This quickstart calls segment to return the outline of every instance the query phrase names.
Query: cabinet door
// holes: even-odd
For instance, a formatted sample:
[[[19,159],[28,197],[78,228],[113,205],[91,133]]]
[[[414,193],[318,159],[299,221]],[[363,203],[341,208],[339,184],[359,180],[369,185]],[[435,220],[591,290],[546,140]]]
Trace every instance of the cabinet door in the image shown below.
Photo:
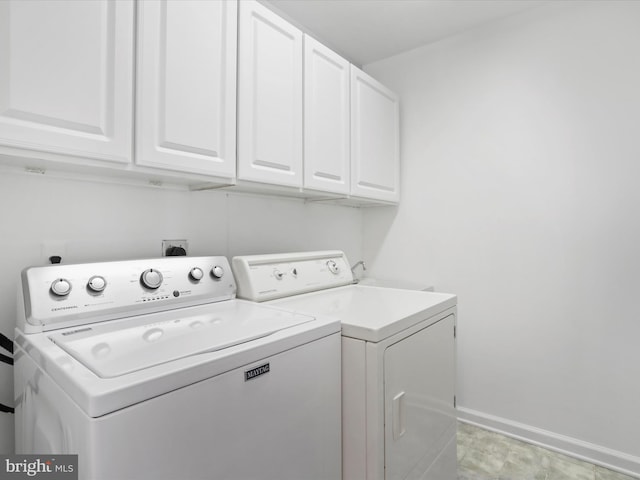
[[[309,36],[305,36],[304,63],[304,187],[330,192],[345,194],[349,194],[350,144],[350,101],[349,97],[350,83],[349,62],[338,55]]]
[[[239,58],[238,125],[238,178],[257,182],[298,187],[302,185],[302,32],[263,6],[253,1],[241,1],[239,8]]]
[[[237,42],[237,1],[177,0],[147,0],[139,2],[138,29],[139,41],[138,58],[136,164],[173,170],[229,177],[235,177],[236,48]]]
[[[73,1],[8,0],[0,2],[0,144],[30,150],[127,163],[131,161],[132,145],[133,58],[134,7],[132,1]]]
[[[351,195],[393,202],[399,201],[399,102],[395,94],[365,73],[351,65]]]

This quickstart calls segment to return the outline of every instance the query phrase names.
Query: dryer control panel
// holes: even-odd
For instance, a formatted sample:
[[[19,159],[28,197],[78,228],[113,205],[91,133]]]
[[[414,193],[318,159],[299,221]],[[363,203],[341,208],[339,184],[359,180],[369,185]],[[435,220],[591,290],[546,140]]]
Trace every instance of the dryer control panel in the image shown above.
[[[347,259],[344,253],[340,251],[317,251],[313,252],[245,256],[233,257],[232,262],[233,271],[238,283],[238,297],[259,302],[346,285],[353,283],[353,276]]]
[[[21,273],[18,326],[23,332],[30,333],[108,320],[130,316],[231,299],[235,297],[236,285],[229,263],[224,256],[198,257],[181,256],[139,260],[75,264],[60,264],[27,268]]]

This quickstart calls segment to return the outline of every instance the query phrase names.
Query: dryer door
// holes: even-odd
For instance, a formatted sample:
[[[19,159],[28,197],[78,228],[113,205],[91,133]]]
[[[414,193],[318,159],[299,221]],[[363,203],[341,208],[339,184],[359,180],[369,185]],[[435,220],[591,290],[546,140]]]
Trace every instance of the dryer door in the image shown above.
[[[443,437],[456,421],[454,404],[455,365],[454,314],[449,316],[403,339],[387,348],[384,355],[385,413],[385,480],[419,478],[427,471],[439,452]]]

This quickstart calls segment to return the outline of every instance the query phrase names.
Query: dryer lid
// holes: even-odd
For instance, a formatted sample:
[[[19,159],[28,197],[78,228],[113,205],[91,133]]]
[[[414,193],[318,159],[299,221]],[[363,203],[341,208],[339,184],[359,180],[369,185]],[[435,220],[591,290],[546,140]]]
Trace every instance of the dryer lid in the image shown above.
[[[232,312],[213,309],[209,312],[154,321],[146,317],[130,319],[126,327],[120,322],[108,322],[103,325],[94,325],[49,335],[49,339],[101,378],[112,378],[179,359],[204,353],[217,351],[264,337],[272,334],[278,331],[313,321],[313,317],[277,310],[255,311],[248,315],[238,315]]]
[[[369,286],[349,285],[271,301],[268,305],[273,305],[301,313],[332,316],[341,319],[343,337],[349,337],[371,342],[379,342],[408,328],[429,319],[451,307],[455,307],[457,303],[457,296],[450,294],[418,291]]]

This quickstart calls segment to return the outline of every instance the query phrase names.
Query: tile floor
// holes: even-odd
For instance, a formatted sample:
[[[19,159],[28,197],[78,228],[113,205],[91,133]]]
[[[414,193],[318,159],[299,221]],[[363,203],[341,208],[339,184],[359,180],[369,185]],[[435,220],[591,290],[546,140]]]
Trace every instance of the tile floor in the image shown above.
[[[460,422],[458,428],[458,480],[634,480],[631,477],[588,463],[464,423]]]

